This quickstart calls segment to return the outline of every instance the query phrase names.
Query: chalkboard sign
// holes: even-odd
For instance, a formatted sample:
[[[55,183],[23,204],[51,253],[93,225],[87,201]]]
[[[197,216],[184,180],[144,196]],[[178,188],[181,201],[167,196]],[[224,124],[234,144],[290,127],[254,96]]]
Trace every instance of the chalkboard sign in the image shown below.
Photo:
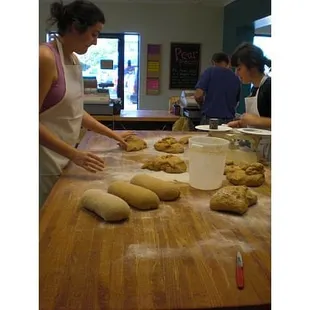
[[[184,89],[190,90],[195,89],[195,86],[198,81],[200,73],[200,44],[186,43],[171,43],[170,68],[170,76],[169,89]]]

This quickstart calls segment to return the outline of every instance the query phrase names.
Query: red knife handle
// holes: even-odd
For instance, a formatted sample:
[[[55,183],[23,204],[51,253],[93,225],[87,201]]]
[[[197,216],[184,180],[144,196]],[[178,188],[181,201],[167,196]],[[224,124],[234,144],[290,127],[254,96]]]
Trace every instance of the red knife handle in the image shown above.
[[[239,289],[243,289],[244,287],[244,280],[243,267],[237,266],[236,273],[236,277],[237,285]]]

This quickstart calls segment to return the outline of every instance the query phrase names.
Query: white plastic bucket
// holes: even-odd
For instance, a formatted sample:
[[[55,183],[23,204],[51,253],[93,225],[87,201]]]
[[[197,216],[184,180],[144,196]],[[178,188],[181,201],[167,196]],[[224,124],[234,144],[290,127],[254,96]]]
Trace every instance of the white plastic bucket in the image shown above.
[[[222,184],[226,158],[229,146],[229,141],[224,139],[204,136],[206,137],[193,137],[189,139],[189,184],[194,188],[202,190],[214,190],[220,188]]]

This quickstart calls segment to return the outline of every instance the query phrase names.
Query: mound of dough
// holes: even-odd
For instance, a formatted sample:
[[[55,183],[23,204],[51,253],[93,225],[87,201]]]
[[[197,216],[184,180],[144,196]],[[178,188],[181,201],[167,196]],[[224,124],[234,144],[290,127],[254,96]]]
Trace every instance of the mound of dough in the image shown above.
[[[177,156],[173,155],[162,155],[164,156],[159,156],[154,158],[147,161],[143,164],[142,169],[147,169],[155,171],[163,171],[167,173],[183,173],[187,171],[187,167],[185,163],[182,159]]]
[[[181,144],[185,145],[189,143],[189,138],[190,140],[191,136],[185,136],[181,138],[180,138],[178,142]]]
[[[159,179],[146,174],[138,174],[131,179],[130,183],[136,185],[146,188],[154,192],[158,196],[160,200],[165,201],[172,201],[178,199],[180,195],[180,191],[179,187],[175,184],[171,182],[165,181]]]
[[[148,189],[123,181],[114,181],[108,188],[108,193],[112,194],[126,201],[129,205],[138,209],[143,210],[157,209],[160,203],[159,197],[155,193]]]
[[[130,135],[132,136],[128,136],[124,139],[127,143],[128,145],[126,150],[127,152],[138,151],[147,148],[147,144],[144,140],[140,138],[135,135]]]
[[[239,214],[243,214],[247,211],[249,207],[257,203],[257,197],[255,193],[250,190],[245,186],[228,186],[222,188],[215,193],[211,198],[210,203],[210,209],[216,211],[224,211],[231,212]]]
[[[246,195],[248,202],[248,207],[250,207],[256,204],[258,200],[258,198],[256,194],[252,191],[247,188],[247,192]]]
[[[173,137],[167,137],[158,141],[154,144],[154,148],[158,151],[175,154],[180,153],[184,153],[184,146],[180,143]]]
[[[262,185],[265,181],[265,170],[263,165],[259,163],[254,163],[250,164],[246,163],[240,163],[239,165],[235,165],[232,161],[232,163],[226,163],[226,168],[225,166],[224,174],[226,174],[227,180],[231,183],[235,185],[245,185],[251,187],[257,187]]]
[[[80,201],[80,205],[86,209],[95,213],[106,221],[108,222],[112,222],[124,220],[128,218],[130,214],[130,208],[128,204],[122,199],[116,196],[110,194],[98,189],[89,189],[84,192]]]

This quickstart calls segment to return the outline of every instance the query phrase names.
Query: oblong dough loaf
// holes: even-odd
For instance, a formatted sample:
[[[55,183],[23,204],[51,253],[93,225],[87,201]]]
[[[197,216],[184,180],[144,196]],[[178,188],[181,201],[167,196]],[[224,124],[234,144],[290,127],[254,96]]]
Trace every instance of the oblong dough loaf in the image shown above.
[[[180,190],[178,186],[170,182],[161,180],[159,179],[146,174],[138,174],[131,179],[130,183],[136,185],[143,187],[152,191],[158,196],[160,200],[165,201],[172,201],[178,199],[180,195]]]
[[[126,201],[114,195],[107,193],[102,190],[98,189],[89,189],[84,192],[80,202],[81,206],[95,213],[106,221],[110,222],[119,221],[123,220],[128,218],[130,214],[130,208]]]
[[[115,195],[126,201],[129,205],[138,209],[145,210],[153,209],[157,209],[160,203],[159,197],[155,193],[148,189],[123,181],[114,181],[108,188],[108,193]]]

